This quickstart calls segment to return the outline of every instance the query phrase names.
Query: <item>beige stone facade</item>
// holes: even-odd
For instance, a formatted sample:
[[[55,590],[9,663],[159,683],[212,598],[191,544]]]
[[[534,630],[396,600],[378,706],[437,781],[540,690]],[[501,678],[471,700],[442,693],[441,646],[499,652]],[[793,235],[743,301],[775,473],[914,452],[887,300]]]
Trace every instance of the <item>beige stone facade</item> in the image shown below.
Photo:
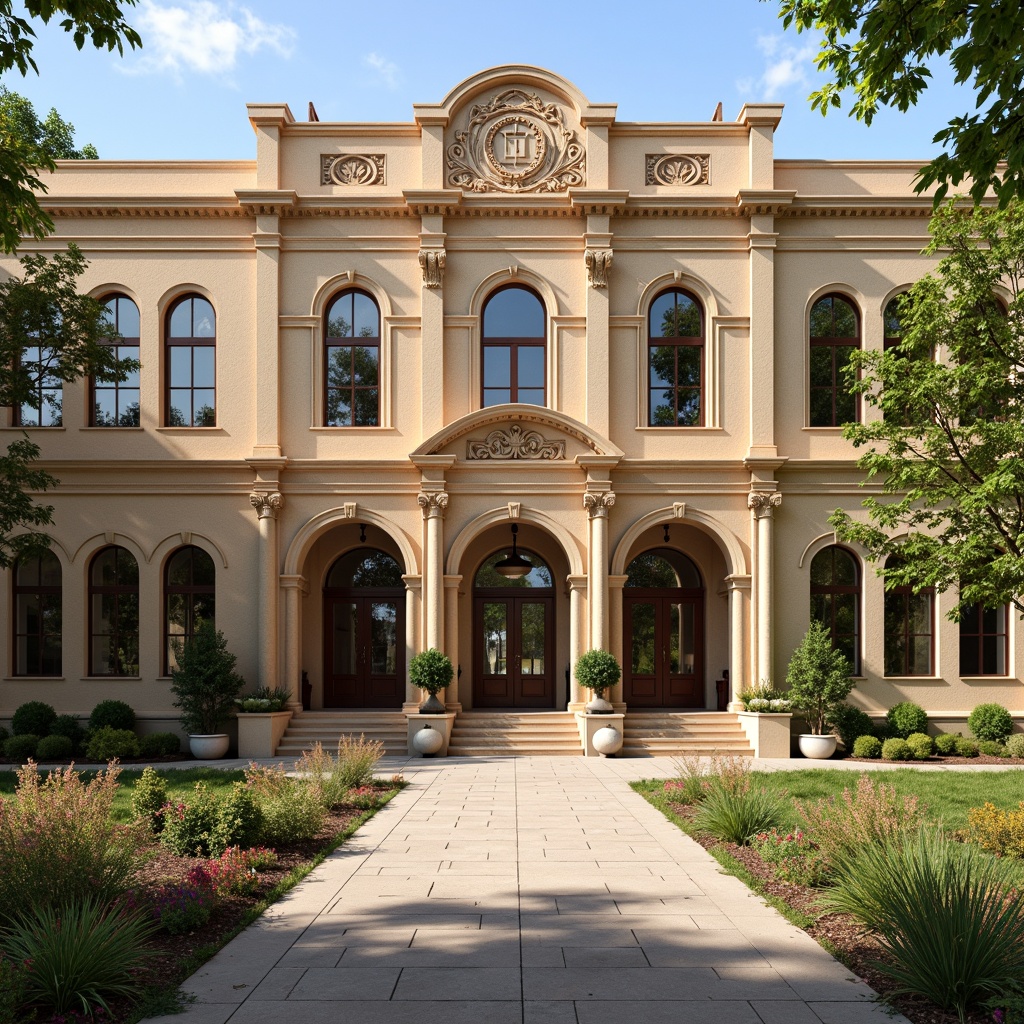
[[[46,182],[56,233],[33,247],[48,253],[76,240],[91,263],[82,287],[103,300],[125,295],[139,310],[139,426],[95,426],[89,381],[64,388],[61,426],[17,427],[18,410],[0,410],[0,444],[25,428],[62,484],[52,497],[62,608],[59,674],[41,674],[28,659],[12,573],[0,585],[3,644],[0,720],[30,698],[82,715],[107,696],[129,701],[150,730],[174,719],[165,662],[169,559],[190,546],[209,556],[215,573],[215,617],[249,682],[289,688],[298,707],[305,671],[314,709],[410,705],[420,698],[403,677],[413,653],[435,645],[461,668],[446,698],[452,710],[502,706],[492,641],[500,633],[511,704],[563,709],[581,699],[569,667],[589,647],[609,648],[628,669],[614,702],[714,709],[728,669],[728,700],[759,679],[784,680],[787,658],[808,626],[812,559],[835,542],[826,519],[836,506],[856,510],[863,496],[853,450],[836,426],[812,426],[810,311],[823,296],[840,295],[856,312],[859,345],[881,348],[885,305],[934,264],[922,255],[931,203],[911,190],[916,163],[776,161],[772,144],[782,106],[745,105],[734,122],[626,123],[550,71],[510,65],[465,80],[440,103],[417,105],[410,124],[298,123],[285,105],[250,105],[256,161],[215,163],[65,162]],[[849,548],[856,570],[857,703],[877,716],[898,699],[914,700],[943,722],[961,722],[977,703],[994,699],[1024,717],[1020,624],[1008,615],[996,673],[961,675],[959,628],[944,618],[952,597],[935,600],[925,672],[886,674],[883,585],[859,552]],[[138,564],[138,669],[128,675],[97,675],[89,588],[94,556],[114,546],[128,550]],[[171,315],[185,297],[203,298],[215,312],[215,399],[207,402],[195,347],[189,387],[175,392]],[[510,548],[513,523],[519,547],[547,563],[552,585],[532,607],[520,588],[508,600],[481,593],[480,566]],[[668,296],[696,311],[701,326],[667,354],[697,361],[653,389],[652,305]],[[646,551],[682,553],[699,585],[641,599],[630,591],[630,564]],[[384,552],[399,568],[380,593],[327,586],[338,558],[361,549]],[[544,323],[526,342],[484,315],[496,295],[533,296]],[[379,310],[378,334],[337,331],[327,311],[341,297],[359,295]],[[191,387],[193,427],[171,410]],[[403,676],[397,693],[374,689],[389,672]],[[377,385],[360,358],[376,360]]]

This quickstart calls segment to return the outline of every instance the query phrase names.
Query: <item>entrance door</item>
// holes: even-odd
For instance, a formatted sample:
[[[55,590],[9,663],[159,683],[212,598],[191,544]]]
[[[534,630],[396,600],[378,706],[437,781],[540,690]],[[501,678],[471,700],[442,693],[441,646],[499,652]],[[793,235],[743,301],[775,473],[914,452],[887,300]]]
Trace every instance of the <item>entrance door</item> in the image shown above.
[[[705,704],[703,660],[703,625],[704,593],[696,567],[683,555],[670,549],[660,549],[640,556],[630,564],[624,596],[624,699],[630,708],[703,708]]]
[[[327,708],[400,708],[404,699],[404,621],[405,601],[400,568],[393,558],[383,552],[361,549],[342,556],[330,570],[324,592],[324,651],[323,706]]]

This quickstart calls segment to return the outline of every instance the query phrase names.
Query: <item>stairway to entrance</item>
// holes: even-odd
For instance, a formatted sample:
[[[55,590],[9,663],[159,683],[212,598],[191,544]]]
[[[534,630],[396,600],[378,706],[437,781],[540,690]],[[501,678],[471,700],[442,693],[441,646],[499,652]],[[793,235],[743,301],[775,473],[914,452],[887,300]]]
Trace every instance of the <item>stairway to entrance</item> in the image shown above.
[[[623,725],[623,746],[620,757],[721,755],[753,756],[753,750],[735,714],[724,712],[645,712],[626,713]]]
[[[565,711],[520,712],[516,711],[463,711],[456,717],[447,752],[449,756],[512,756],[521,755],[582,756],[582,747],[579,732],[574,715]]]
[[[341,736],[350,735],[357,738],[362,734],[366,740],[380,740],[384,745],[386,755],[404,755],[407,750],[407,728],[405,714],[400,711],[305,711],[294,715],[276,753],[279,757],[292,756],[297,758],[319,741],[328,752],[335,753]]]

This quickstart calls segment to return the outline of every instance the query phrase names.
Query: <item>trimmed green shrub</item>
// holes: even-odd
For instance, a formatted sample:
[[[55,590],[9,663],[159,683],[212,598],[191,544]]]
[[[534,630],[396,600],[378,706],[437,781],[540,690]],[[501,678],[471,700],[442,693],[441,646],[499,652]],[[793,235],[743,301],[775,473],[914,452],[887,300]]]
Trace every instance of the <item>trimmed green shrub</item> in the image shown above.
[[[132,790],[131,801],[133,816],[137,819],[145,821],[153,833],[159,833],[163,826],[162,809],[167,801],[166,781],[151,767],[146,767],[141,776],[135,783]]]
[[[261,766],[253,764],[245,772],[246,784],[252,792],[263,814],[264,822],[261,843],[274,846],[312,839],[318,834],[326,816],[321,789],[314,779],[288,777],[281,766]]]
[[[204,783],[197,781],[192,795],[187,801],[167,804],[163,810],[164,825],[160,838],[166,846],[180,856],[218,856],[226,846],[219,828],[221,810],[219,801]]]
[[[59,715],[49,730],[49,736],[64,736],[71,740],[75,753],[83,749],[86,736],[85,731],[79,723],[77,716],[71,715]]]
[[[905,701],[893,705],[886,714],[886,720],[894,736],[899,738],[906,739],[913,733],[925,733],[927,728],[927,715],[923,708],[913,702]]]
[[[174,706],[180,709],[182,727],[188,735],[212,735],[221,733],[235,708],[234,701],[246,683],[234,669],[238,658],[228,650],[225,635],[209,620],[203,620],[190,639],[174,641],[177,665],[172,671],[171,689],[175,697]]]
[[[936,737],[934,741],[935,749],[938,754],[945,756],[954,756],[956,751],[956,746],[958,739],[962,738],[960,734],[943,733]]]
[[[858,737],[854,742],[852,750],[853,756],[859,758],[876,759],[882,756],[882,743],[877,737],[870,735],[863,735]]]
[[[592,691],[596,697],[601,697],[605,691],[614,687],[621,675],[621,670],[616,658],[606,650],[592,649],[580,656],[575,665],[574,674],[580,686]]]
[[[977,739],[1004,742],[1011,733],[1013,728],[1013,720],[1007,709],[996,703],[987,703],[976,706],[968,718],[968,727]]]
[[[927,760],[932,754],[934,750],[934,743],[931,737],[924,733],[913,733],[907,739],[907,744],[912,749],[914,759],[919,760]]]
[[[955,749],[957,755],[966,758],[973,758],[978,756],[980,752],[978,742],[970,738],[958,737]]]
[[[0,745],[10,737],[9,731],[4,727],[0,726]]]
[[[97,762],[106,762],[114,759],[135,758],[139,756],[139,743],[133,732],[128,730],[105,727],[95,732],[90,736],[86,749],[86,755],[89,760]]]
[[[90,715],[89,722],[89,728],[91,732],[106,728],[134,731],[136,718],[134,710],[126,703],[120,700],[108,699],[97,704]]]
[[[882,745],[882,757],[885,760],[900,761],[911,761],[914,757],[914,751],[906,740],[895,737],[886,740]]]
[[[226,847],[250,848],[258,844],[263,831],[264,817],[261,809],[252,791],[242,782],[236,782],[220,807],[218,823],[218,842],[222,839]]]
[[[44,761],[64,760],[73,757],[73,743],[67,736],[50,735],[40,739],[37,746],[36,753],[37,760]]]
[[[55,709],[51,706],[41,701],[30,701],[18,707],[12,717],[12,731],[14,735],[33,735],[40,737],[48,735],[57,716]]]
[[[1004,749],[1004,745],[1000,742],[993,740],[981,740],[978,744],[980,754],[988,756],[994,756],[998,757],[1003,756]]]
[[[181,750],[181,741],[177,734],[170,732],[161,732],[142,736],[139,740],[140,756],[145,757],[156,757],[178,755]]]
[[[841,740],[847,753],[852,752],[858,737],[872,734],[873,724],[871,718],[862,710],[851,705],[844,703],[835,708],[832,716],[833,728]]]
[[[827,734],[832,727],[837,708],[843,705],[854,684],[850,676],[851,667],[844,655],[833,646],[830,632],[817,622],[813,622],[791,657],[787,671],[787,682],[790,698],[796,708],[802,712],[812,733],[819,735]]]
[[[19,734],[11,737],[4,741],[3,750],[5,758],[11,761],[24,763],[31,758],[35,758],[40,737],[33,734]]]
[[[1018,733],[1010,736],[1007,740],[1005,749],[1008,756],[1016,758],[1024,758],[1024,733]]]

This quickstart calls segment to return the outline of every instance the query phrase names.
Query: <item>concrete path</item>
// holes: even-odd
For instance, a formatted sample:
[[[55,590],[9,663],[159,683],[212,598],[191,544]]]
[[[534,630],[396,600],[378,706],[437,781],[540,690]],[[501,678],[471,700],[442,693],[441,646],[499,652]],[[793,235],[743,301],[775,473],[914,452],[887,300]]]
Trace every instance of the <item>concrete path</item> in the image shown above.
[[[633,761],[535,757],[401,762],[410,786],[299,885],[182,986],[197,999],[183,1015],[159,1019],[166,1024],[558,1024],[724,1024],[899,1024],[872,1001],[875,994],[802,932],[785,921],[628,787],[628,779],[670,774],[668,759]]]

